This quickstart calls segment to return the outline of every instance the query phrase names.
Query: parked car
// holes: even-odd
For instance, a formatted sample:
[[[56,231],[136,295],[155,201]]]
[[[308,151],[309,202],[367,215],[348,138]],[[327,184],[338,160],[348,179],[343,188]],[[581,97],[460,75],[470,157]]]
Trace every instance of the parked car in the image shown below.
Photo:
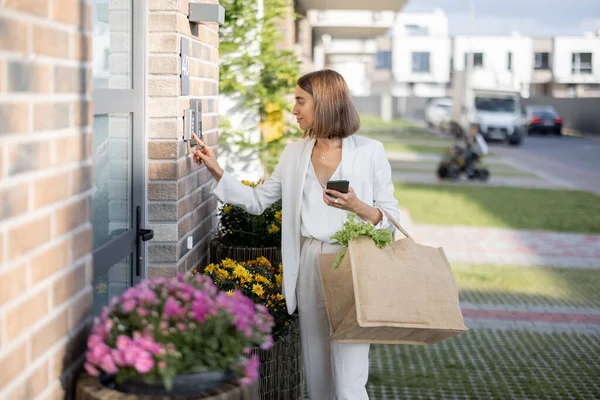
[[[431,99],[425,110],[425,121],[429,127],[441,128],[449,119],[452,111],[452,100],[447,98],[435,98]]]
[[[512,145],[520,145],[522,140],[520,110],[520,98],[518,93],[510,91],[492,90],[481,90],[473,89],[474,99],[474,108],[475,124],[478,128],[478,130],[486,140],[499,140],[504,141]]]
[[[562,135],[563,120],[552,106],[527,106],[524,111],[523,116],[523,123],[524,131],[528,134],[549,134]]]

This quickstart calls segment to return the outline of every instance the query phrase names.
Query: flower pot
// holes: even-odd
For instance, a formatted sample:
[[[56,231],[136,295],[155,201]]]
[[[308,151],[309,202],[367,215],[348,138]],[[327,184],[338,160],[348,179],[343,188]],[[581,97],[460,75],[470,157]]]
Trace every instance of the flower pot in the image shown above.
[[[272,347],[268,350],[262,350],[258,348],[252,349],[252,353],[259,355],[260,363],[259,394],[261,400],[300,400],[304,399],[304,373],[298,321],[294,320],[291,325],[286,334],[277,339]]]
[[[210,263],[216,264],[227,258],[237,261],[242,261],[253,260],[262,256],[269,260],[273,266],[281,264],[282,260],[281,249],[277,247],[262,247],[228,246],[223,244],[217,239],[211,241],[210,246]]]
[[[174,377],[171,391],[167,390],[160,380],[155,383],[147,383],[140,377],[136,377],[128,380],[122,383],[115,383],[114,388],[120,392],[156,396],[184,396],[195,395],[215,389],[233,380],[235,375],[230,371],[209,371],[196,374],[185,374]]]
[[[99,379],[83,373],[78,379],[77,383],[76,396],[77,400],[165,400],[163,395],[156,396],[138,393],[133,394],[125,393],[109,388],[100,383]],[[167,397],[174,400],[258,400],[258,382],[256,381],[251,384],[246,386],[241,386],[236,383],[227,383],[219,386],[218,388],[193,395],[180,396],[171,394]]]

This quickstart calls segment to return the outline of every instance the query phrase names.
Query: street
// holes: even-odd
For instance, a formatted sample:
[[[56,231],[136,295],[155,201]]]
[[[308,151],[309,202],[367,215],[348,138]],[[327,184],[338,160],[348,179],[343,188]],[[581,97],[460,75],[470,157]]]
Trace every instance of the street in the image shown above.
[[[600,195],[600,139],[568,136],[557,137],[553,136],[530,136],[525,138],[522,145],[518,147],[507,146],[500,143],[492,143],[490,150],[524,167],[534,170],[539,174],[544,174],[546,179],[557,180],[569,187],[590,191]]]

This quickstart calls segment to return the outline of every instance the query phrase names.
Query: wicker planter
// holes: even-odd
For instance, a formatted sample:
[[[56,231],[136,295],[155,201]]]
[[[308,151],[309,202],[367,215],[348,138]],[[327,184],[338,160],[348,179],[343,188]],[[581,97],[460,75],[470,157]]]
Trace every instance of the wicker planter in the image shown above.
[[[238,261],[246,261],[255,259],[261,256],[263,256],[270,261],[272,265],[278,265],[282,263],[281,249],[276,247],[267,247],[261,248],[237,246],[224,246],[216,239],[210,242],[210,263],[218,263],[227,258]]]
[[[265,351],[258,348],[253,349],[253,353],[258,354],[260,361],[259,395],[261,400],[302,400],[304,397],[304,376],[302,354],[298,321],[294,320],[287,334],[278,339],[274,344],[271,349]]]
[[[221,386],[217,389],[199,395],[189,396],[153,396],[129,394],[110,389],[102,385],[97,378],[83,373],[79,378],[77,383],[76,396],[76,400],[168,400],[166,399],[178,400],[259,400],[258,389],[258,381],[246,386],[240,386],[236,384],[226,384]]]

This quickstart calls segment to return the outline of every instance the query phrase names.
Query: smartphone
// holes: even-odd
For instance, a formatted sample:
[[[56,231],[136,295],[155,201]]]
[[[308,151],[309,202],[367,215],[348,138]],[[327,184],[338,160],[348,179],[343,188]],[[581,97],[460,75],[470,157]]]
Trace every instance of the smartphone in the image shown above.
[[[332,181],[327,182],[327,189],[334,190],[343,193],[348,193],[349,187],[349,181],[345,180],[336,180]]]

